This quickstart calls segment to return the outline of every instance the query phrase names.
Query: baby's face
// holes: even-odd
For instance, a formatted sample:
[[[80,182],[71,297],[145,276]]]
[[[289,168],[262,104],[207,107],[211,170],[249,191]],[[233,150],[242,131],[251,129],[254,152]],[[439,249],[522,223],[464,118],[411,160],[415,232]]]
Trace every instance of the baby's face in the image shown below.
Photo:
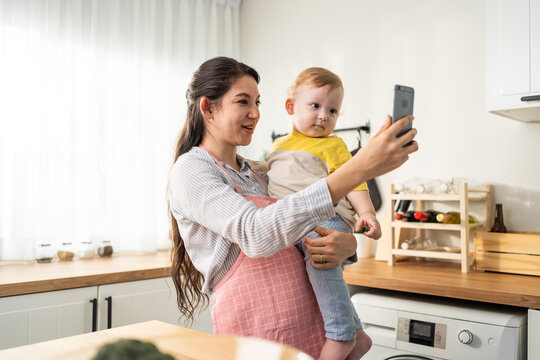
[[[319,88],[315,88],[308,85],[302,85],[297,87],[294,95],[294,99],[289,99],[286,104],[286,109],[293,119],[293,131],[303,134],[310,137],[324,137],[330,135],[334,129],[339,115],[343,97],[343,88],[338,88],[331,90],[329,85]]]

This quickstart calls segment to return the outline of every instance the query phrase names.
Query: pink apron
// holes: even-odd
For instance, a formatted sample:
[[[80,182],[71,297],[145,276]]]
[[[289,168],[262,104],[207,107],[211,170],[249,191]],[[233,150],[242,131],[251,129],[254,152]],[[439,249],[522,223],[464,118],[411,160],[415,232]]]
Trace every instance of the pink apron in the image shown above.
[[[248,258],[242,251],[227,274],[213,289],[212,310],[214,333],[218,334],[252,336],[272,340],[292,346],[318,359],[325,340],[323,320],[305,269],[304,257],[296,247],[291,246],[268,257],[260,258]],[[267,206],[277,201],[277,199],[264,196],[244,196],[259,208]],[[243,195],[232,178],[217,159],[213,158],[216,162],[234,182],[236,191]],[[253,172],[266,181],[260,174]]]

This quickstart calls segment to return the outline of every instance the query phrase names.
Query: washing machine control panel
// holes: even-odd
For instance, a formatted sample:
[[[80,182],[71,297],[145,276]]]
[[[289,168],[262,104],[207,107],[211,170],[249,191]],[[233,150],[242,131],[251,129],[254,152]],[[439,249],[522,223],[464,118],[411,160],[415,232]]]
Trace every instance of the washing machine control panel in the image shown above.
[[[398,318],[397,339],[406,342],[418,344],[443,349],[447,348],[446,347],[447,325],[401,317]]]

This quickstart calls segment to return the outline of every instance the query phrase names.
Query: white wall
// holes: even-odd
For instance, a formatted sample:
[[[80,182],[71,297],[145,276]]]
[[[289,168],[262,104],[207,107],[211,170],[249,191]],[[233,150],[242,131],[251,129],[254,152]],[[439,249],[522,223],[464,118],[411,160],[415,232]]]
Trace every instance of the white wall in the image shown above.
[[[271,145],[271,131],[288,132],[290,125],[284,109],[286,89],[299,71],[310,66],[325,66],[341,76],[345,87],[343,113],[337,127],[359,126],[369,119],[375,132],[392,108],[393,85],[398,83],[415,87],[415,126],[418,130],[419,151],[401,168],[377,179],[385,201],[389,183],[402,181],[410,177],[443,178],[458,176],[495,184],[495,201],[503,203],[506,226],[511,230],[540,231],[540,123],[523,123],[487,113],[485,109],[485,22],[485,2],[477,0],[382,0],[378,1],[358,0],[243,0],[241,12],[241,60],[256,68],[261,74],[262,116],[251,146],[241,152],[257,160]]]

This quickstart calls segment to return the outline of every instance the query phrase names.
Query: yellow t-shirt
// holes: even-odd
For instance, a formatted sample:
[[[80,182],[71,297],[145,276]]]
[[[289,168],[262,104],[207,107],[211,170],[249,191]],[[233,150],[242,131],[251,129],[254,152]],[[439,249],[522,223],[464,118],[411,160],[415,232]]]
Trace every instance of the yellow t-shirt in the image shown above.
[[[282,198],[290,194],[301,190],[334,171],[351,158],[350,154],[345,143],[337,136],[318,138],[309,137],[296,132],[292,132],[288,135],[277,139],[274,143],[268,161],[269,195],[273,197]],[[336,212],[353,228],[355,224],[354,215],[355,213],[347,199],[342,199],[336,207]],[[363,183],[353,191],[364,191],[368,190],[367,183]]]

